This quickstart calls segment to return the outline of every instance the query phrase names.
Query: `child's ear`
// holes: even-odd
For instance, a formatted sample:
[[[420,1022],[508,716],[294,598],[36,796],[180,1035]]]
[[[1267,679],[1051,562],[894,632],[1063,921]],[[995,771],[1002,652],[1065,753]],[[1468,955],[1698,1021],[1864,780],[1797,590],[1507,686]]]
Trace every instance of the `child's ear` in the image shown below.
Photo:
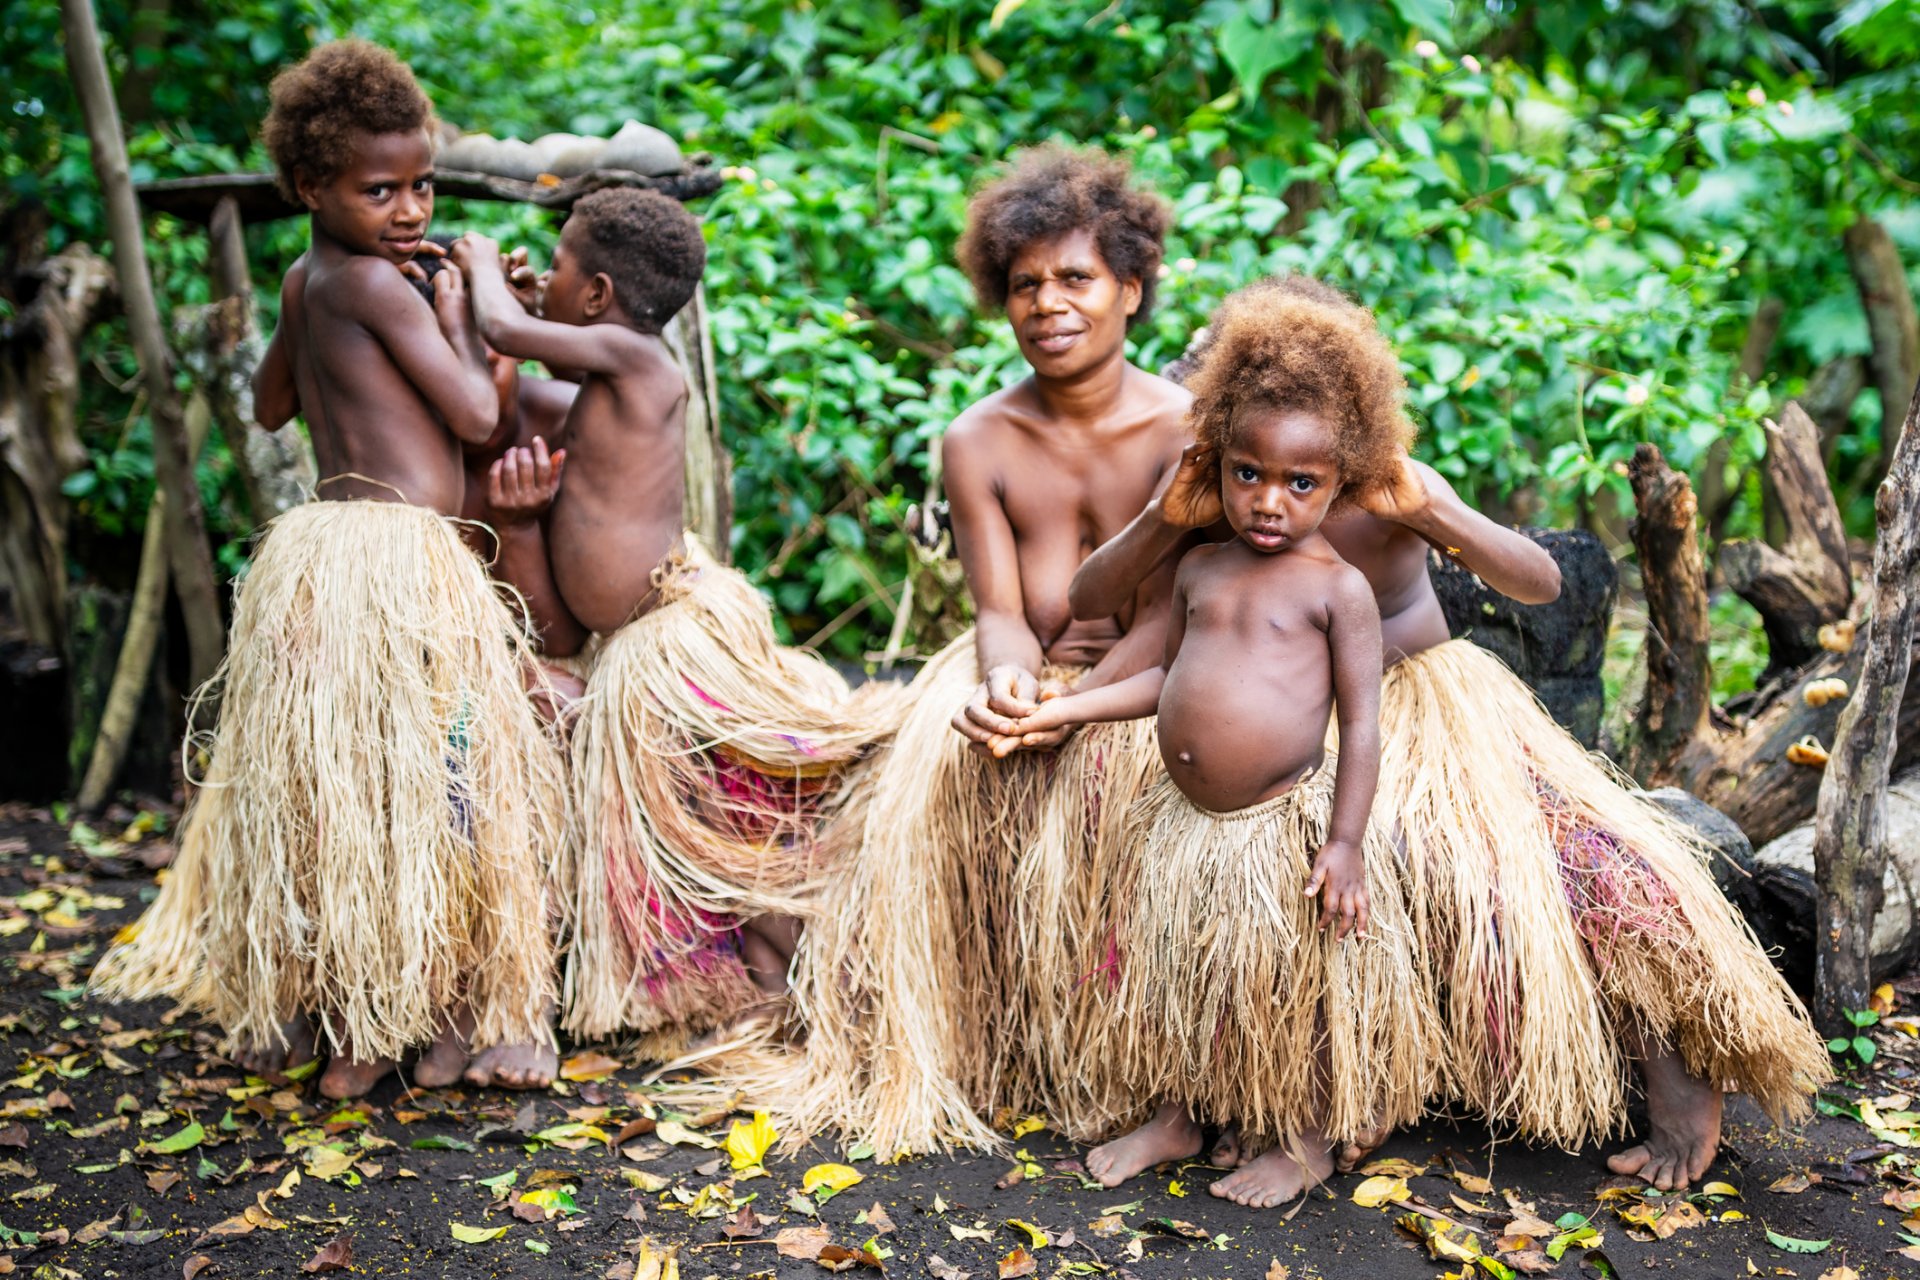
[[[305,169],[296,167],[293,172],[293,179],[296,195],[309,211],[317,210],[318,205],[317,191],[320,185]]]
[[[610,276],[604,272],[599,272],[588,282],[582,310],[589,319],[596,319],[611,307],[615,299],[614,289]]]
[[[1142,282],[1136,277],[1123,282],[1123,298],[1125,305],[1125,314],[1130,317],[1138,312],[1143,294]]]

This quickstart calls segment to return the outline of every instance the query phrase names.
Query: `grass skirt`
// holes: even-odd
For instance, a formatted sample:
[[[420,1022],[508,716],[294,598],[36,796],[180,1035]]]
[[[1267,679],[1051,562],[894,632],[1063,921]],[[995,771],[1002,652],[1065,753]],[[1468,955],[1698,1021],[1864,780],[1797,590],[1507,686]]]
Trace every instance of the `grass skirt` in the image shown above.
[[[1282,795],[1237,812],[1218,813],[1198,807],[1162,775],[1133,816],[1132,865],[1114,883],[1120,920],[1117,976],[1100,992],[1102,1038],[1086,1052],[1107,1061],[1140,1106],[1177,1099],[1209,1119],[1239,1121],[1248,1133],[1276,1137],[1321,1128],[1336,1141],[1418,1117],[1433,1083],[1434,1030],[1429,989],[1417,960],[1402,871],[1382,831],[1370,826],[1363,850],[1371,908],[1369,930],[1340,942],[1320,928],[1321,900],[1303,895],[1332,817],[1335,761],[1329,761]]]
[[[1623,1037],[1644,1037],[1677,1051],[1695,1076],[1750,1094],[1777,1122],[1805,1117],[1810,1093],[1831,1076],[1828,1055],[1797,999],[1766,958],[1749,928],[1716,888],[1697,839],[1554,722],[1524,683],[1491,653],[1458,639],[1404,660],[1387,671],[1382,695],[1383,773],[1376,812],[1398,821],[1417,880],[1415,923],[1443,1000],[1451,1093],[1464,1103],[1531,1136],[1569,1147],[1613,1134],[1624,1120]]]
[[[477,1044],[551,1042],[552,959],[548,879],[565,824],[562,759],[523,690],[534,661],[522,623],[447,520],[417,506],[373,501],[314,501],[271,523],[238,591],[226,661],[200,697],[221,701],[208,772],[182,820],[178,856],[157,901],[96,970],[94,985],[112,998],[174,997],[208,1016],[240,1044],[284,1044],[283,1024],[297,1015],[323,1015],[331,1044],[365,1058],[393,1057],[440,1034],[458,1000],[471,1003]]]
[[[807,915],[809,898],[830,862],[822,837],[824,823],[847,801],[849,772],[894,730],[905,703],[902,690],[881,682],[853,691],[836,671],[812,655],[776,643],[766,600],[741,574],[714,562],[689,534],[685,550],[654,573],[659,604],[598,644],[572,730],[576,840],[574,940],[569,954],[563,1025],[583,1037],[672,1026],[695,1032],[725,1020],[759,997],[738,959],[738,921],[762,914]]]

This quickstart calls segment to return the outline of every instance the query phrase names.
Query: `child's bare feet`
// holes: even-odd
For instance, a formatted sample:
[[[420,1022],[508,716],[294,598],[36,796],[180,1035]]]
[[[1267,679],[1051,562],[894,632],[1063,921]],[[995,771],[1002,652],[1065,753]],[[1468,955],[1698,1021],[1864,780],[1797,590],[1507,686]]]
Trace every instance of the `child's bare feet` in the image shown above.
[[[1662,1192],[1682,1190],[1705,1175],[1718,1152],[1724,1097],[1716,1086],[1689,1074],[1679,1056],[1669,1051],[1655,1050],[1642,1059],[1647,1095],[1650,1130],[1645,1142],[1608,1158],[1607,1165],[1616,1174],[1641,1178]]]
[[[1152,1119],[1124,1137],[1095,1148],[1086,1159],[1089,1172],[1105,1186],[1111,1188],[1165,1161],[1186,1159],[1198,1154],[1203,1144],[1201,1127],[1193,1120],[1184,1104],[1169,1102],[1161,1105]]]
[[[1220,1131],[1209,1153],[1209,1164],[1216,1168],[1227,1169],[1238,1168],[1243,1162],[1243,1152],[1241,1144],[1241,1132],[1238,1122],[1228,1122]]]
[[[1340,1145],[1335,1156],[1335,1168],[1338,1173],[1352,1173],[1374,1155],[1392,1135],[1392,1128],[1383,1126],[1362,1133],[1354,1140]]]
[[[480,1087],[495,1086],[514,1089],[543,1090],[551,1085],[558,1072],[558,1054],[550,1043],[529,1043],[489,1047],[475,1054],[463,1077],[469,1083]]]
[[[274,1041],[255,1042],[238,1048],[231,1056],[234,1063],[249,1074],[265,1077],[278,1077],[288,1070],[311,1061],[315,1055],[315,1033],[311,1022],[306,1016],[297,1016],[281,1025],[286,1046]]]
[[[1236,1171],[1210,1186],[1211,1194],[1251,1208],[1271,1208],[1294,1199],[1329,1177],[1333,1169],[1330,1146],[1324,1138],[1304,1138],[1296,1147],[1278,1147],[1241,1165]]]
[[[354,1057],[349,1046],[333,1056],[321,1076],[319,1087],[323,1095],[335,1101],[362,1097],[398,1066],[394,1059],[359,1059]]]
[[[471,1055],[469,1041],[473,1028],[473,1020],[469,1009],[463,1004],[450,1022],[419,1060],[413,1071],[413,1082],[419,1087],[431,1089],[443,1088],[457,1082],[468,1066]]]

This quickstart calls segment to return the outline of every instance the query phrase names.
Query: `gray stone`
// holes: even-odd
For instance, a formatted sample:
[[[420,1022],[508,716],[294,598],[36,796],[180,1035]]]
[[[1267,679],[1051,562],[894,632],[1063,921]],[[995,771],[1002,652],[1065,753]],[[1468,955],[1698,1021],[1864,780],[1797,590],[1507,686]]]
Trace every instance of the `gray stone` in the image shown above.
[[[542,171],[563,178],[571,178],[598,167],[601,157],[608,145],[606,140],[567,133],[555,133],[542,136],[531,144],[543,167]]]
[[[498,139],[486,134],[468,134],[456,139],[441,150],[436,160],[443,168],[486,174],[523,181],[534,181],[543,170],[540,157],[531,144],[515,139]]]
[[[607,143],[599,157],[598,166],[604,169],[630,171],[646,176],[666,176],[680,173],[685,167],[685,159],[678,145],[669,135],[655,127],[636,121],[628,121]]]

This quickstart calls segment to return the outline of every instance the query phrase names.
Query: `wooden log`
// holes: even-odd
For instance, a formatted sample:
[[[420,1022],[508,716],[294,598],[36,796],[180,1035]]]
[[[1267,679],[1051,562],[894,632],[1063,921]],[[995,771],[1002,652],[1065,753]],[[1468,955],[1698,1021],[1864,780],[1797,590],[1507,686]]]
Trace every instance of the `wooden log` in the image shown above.
[[[169,499],[165,490],[157,488],[149,506],[135,588],[120,649],[83,780],[75,802],[80,812],[96,812],[105,802],[123,767],[144,696],[163,624],[169,572],[165,543],[165,507]],[[196,392],[185,409],[189,448],[196,453],[204,442],[212,415],[206,398]]]
[[[435,190],[438,196],[522,203],[564,211],[585,194],[612,186],[632,186],[662,191],[683,203],[715,193],[723,182],[718,170],[696,156],[683,173],[658,177],[617,170],[597,170],[549,185],[466,171],[436,169]],[[143,183],[138,189],[141,200],[151,209],[202,224],[209,223],[222,199],[232,199],[244,222],[256,222],[305,215],[305,208],[281,196],[270,173],[203,175]]]
[[[1847,1025],[1846,1011],[1867,1009],[1871,990],[1871,925],[1882,904],[1886,863],[1886,793],[1898,744],[1901,713],[1910,675],[1915,631],[1913,595],[1920,582],[1920,430],[1920,388],[1911,398],[1888,470],[1877,492],[1872,610],[1861,646],[1863,653],[1859,678],[1841,716],[1816,807],[1815,880],[1820,890],[1814,1014],[1829,1035]]]
[[[1769,664],[1761,679],[1762,685],[1784,672],[1804,665],[1819,654],[1818,628],[1847,616],[1853,593],[1845,531],[1824,466],[1819,429],[1798,403],[1790,402],[1778,423],[1767,421],[1766,489],[1780,532],[1778,548],[1756,541],[1733,541],[1722,547],[1718,562],[1730,587],[1760,612],[1769,642]]]
[[[1897,445],[1896,431],[1910,390],[1920,378],[1920,323],[1902,259],[1889,234],[1880,223],[1863,215],[1845,230],[1843,241],[1850,268],[1865,311],[1872,344],[1869,367],[1882,404],[1882,447],[1876,477],[1885,478]]]
[[[147,395],[157,484],[172,495],[167,505],[169,561],[188,636],[190,677],[196,687],[215,672],[224,646],[224,628],[208,541],[179,401],[173,383],[172,364],[147,265],[142,224],[129,172],[125,144],[90,0],[61,0],[66,57],[75,91],[85,116],[93,166],[104,197],[122,303]]]
[[[1639,444],[1628,470],[1639,513],[1629,527],[1641,570],[1648,622],[1646,639],[1647,677],[1638,718],[1620,744],[1621,765],[1646,786],[1672,781],[1667,772],[1668,764],[1707,728],[1710,708],[1710,678],[1708,600],[1694,493],[1686,476],[1671,469],[1655,445]]]

